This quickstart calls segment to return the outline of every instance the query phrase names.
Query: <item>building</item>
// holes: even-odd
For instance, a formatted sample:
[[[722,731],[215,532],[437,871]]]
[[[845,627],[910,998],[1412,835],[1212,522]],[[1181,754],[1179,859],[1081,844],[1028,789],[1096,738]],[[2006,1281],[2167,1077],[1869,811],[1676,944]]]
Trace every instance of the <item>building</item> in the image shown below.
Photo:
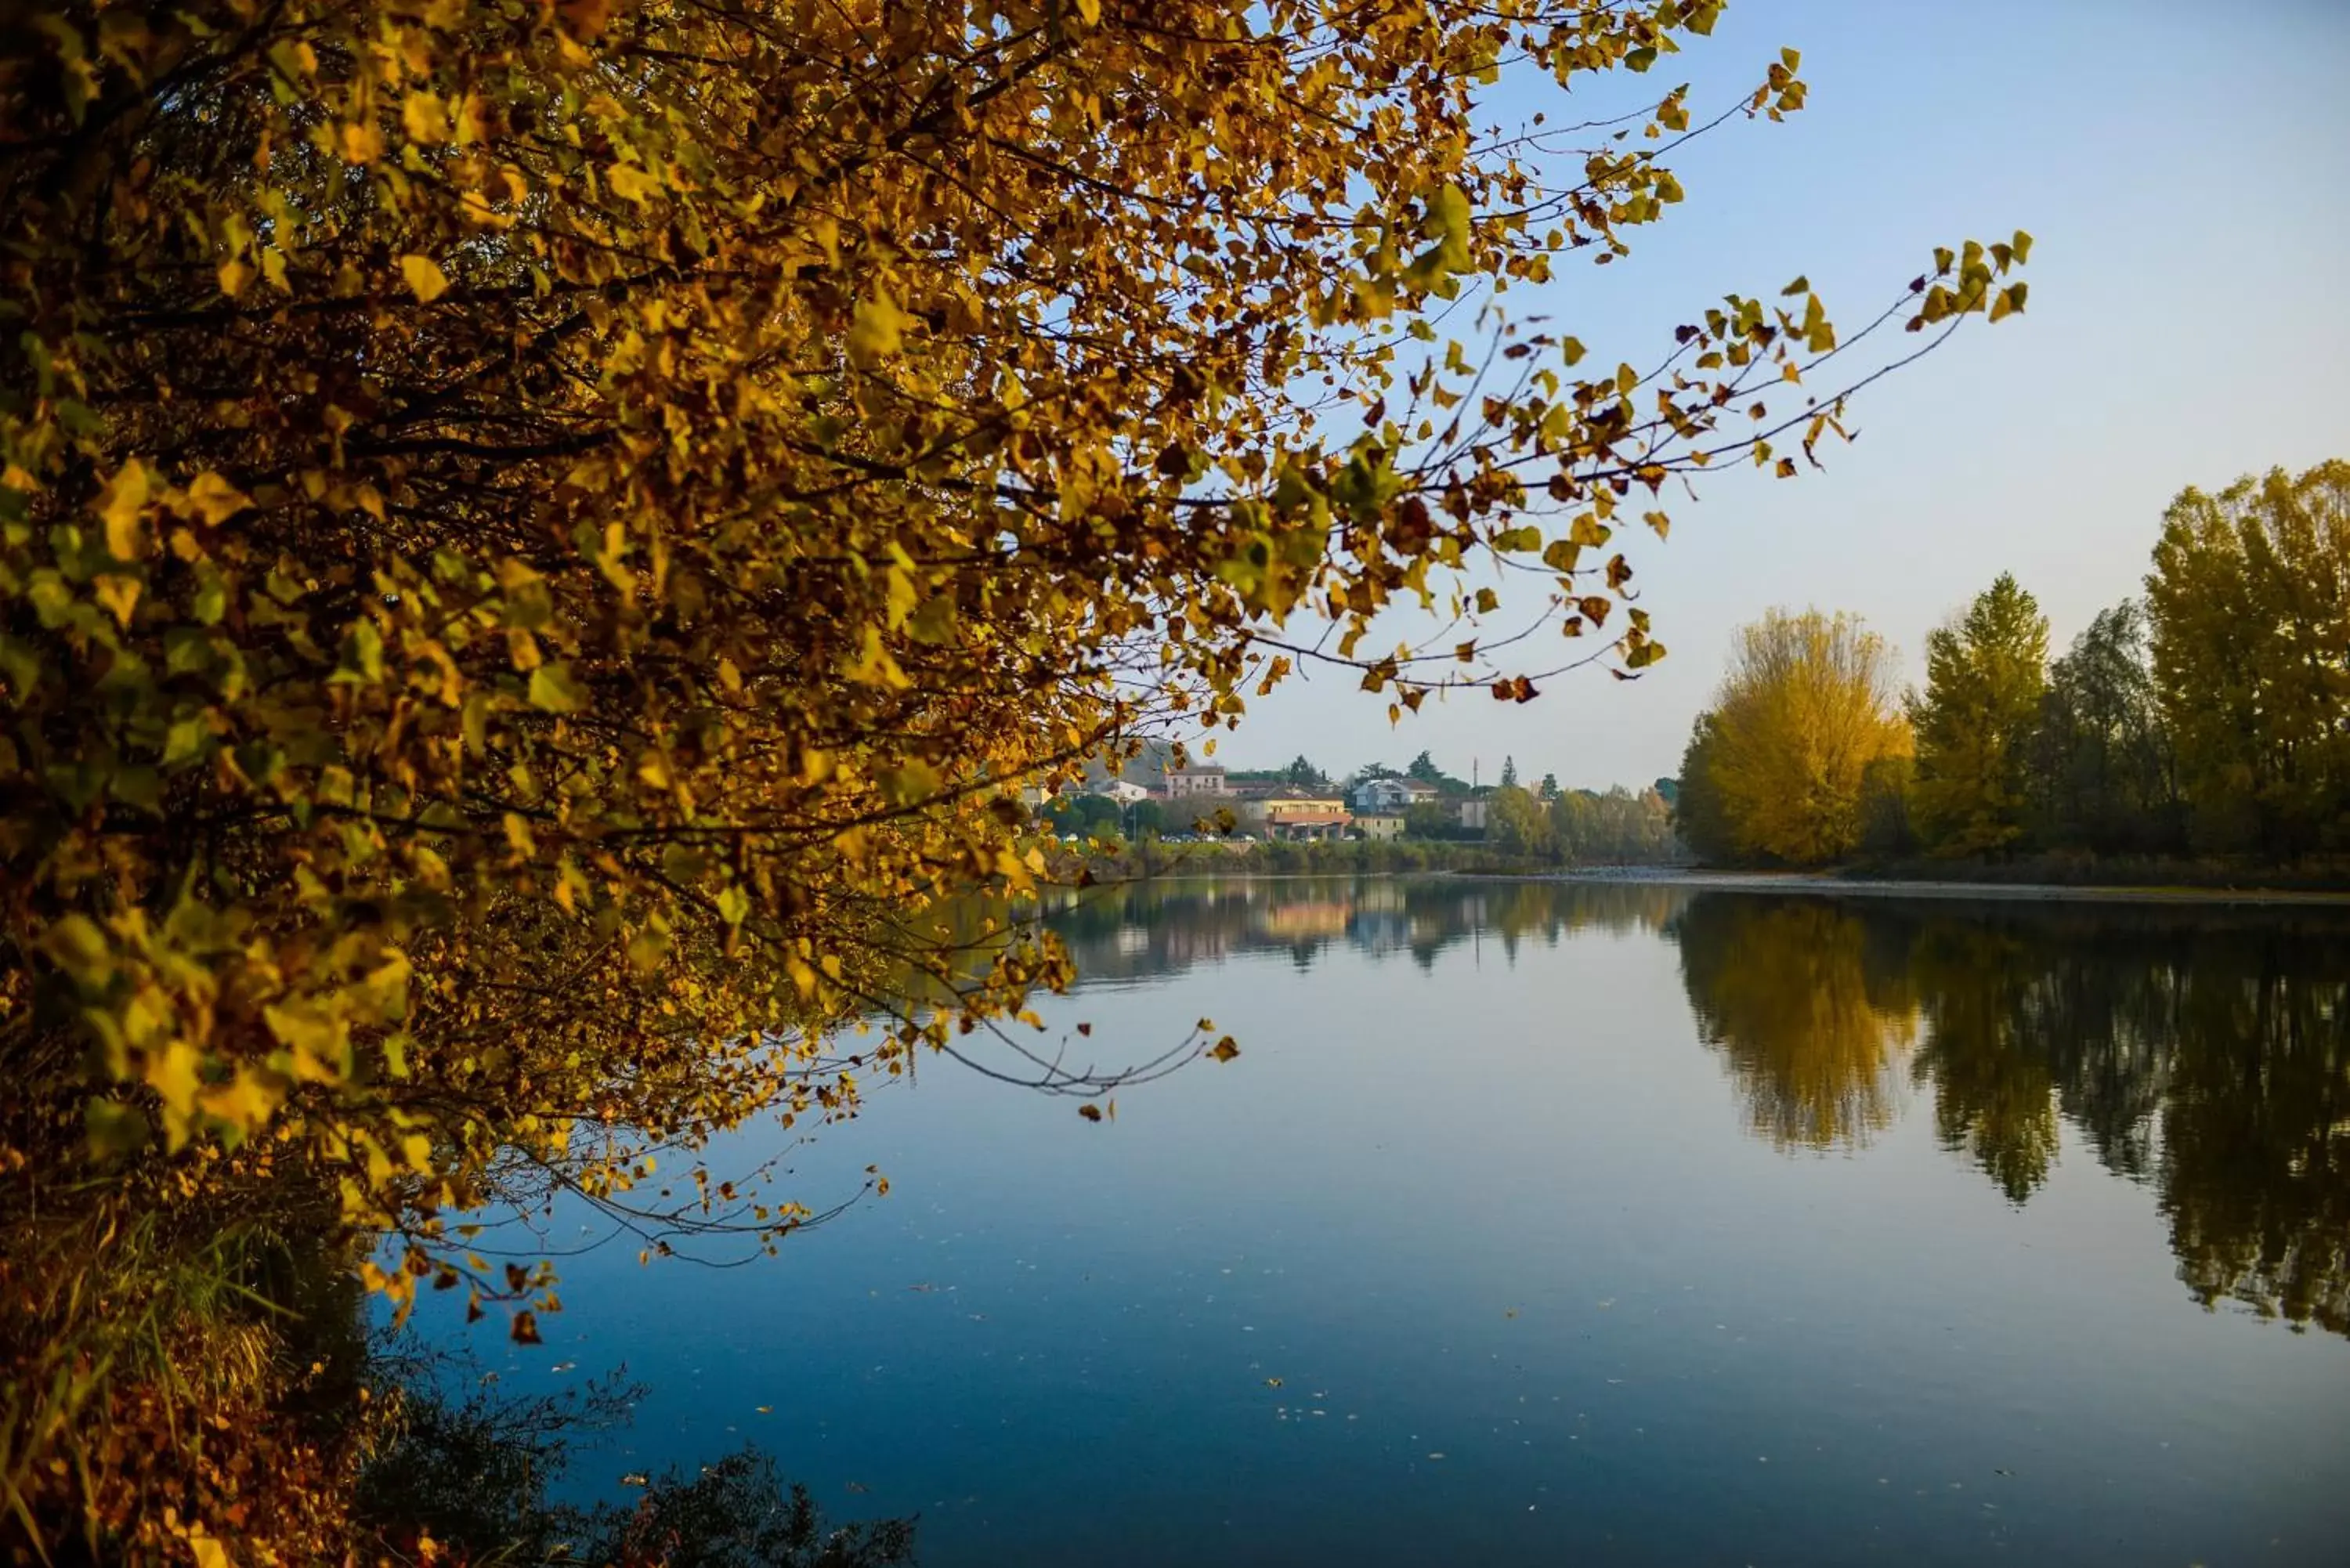
[[[1152,798],[1151,791],[1129,781],[1113,778],[1093,788],[1088,793],[1109,799],[1122,807]]]
[[[1192,795],[1209,795],[1222,796],[1230,794],[1224,767],[1212,764],[1199,764],[1179,769],[1169,768],[1164,774],[1167,797],[1171,800]]]
[[[1402,836],[1405,827],[1405,817],[1399,813],[1358,813],[1354,819],[1354,828],[1368,840],[1391,840]]]
[[[1382,777],[1363,780],[1356,785],[1350,797],[1353,807],[1359,814],[1401,814],[1411,806],[1436,801],[1440,793],[1436,785],[1423,781],[1400,777]]]
[[[1487,800],[1481,796],[1462,800],[1460,804],[1459,822],[1461,829],[1481,833],[1486,830],[1488,825]]]
[[[1272,840],[1300,842],[1333,839],[1343,836],[1355,820],[1342,799],[1330,795],[1315,795],[1295,791],[1242,803],[1241,820],[1245,830]]]

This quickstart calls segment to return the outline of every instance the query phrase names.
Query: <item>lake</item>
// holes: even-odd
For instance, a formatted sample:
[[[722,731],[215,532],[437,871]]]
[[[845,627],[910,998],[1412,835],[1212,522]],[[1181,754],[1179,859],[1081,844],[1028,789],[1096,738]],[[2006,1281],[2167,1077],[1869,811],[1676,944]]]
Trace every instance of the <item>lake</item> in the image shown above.
[[[1204,1015],[1243,1049],[1121,1095],[1110,1121],[940,1061],[789,1156],[788,1195],[821,1208],[881,1170],[892,1188],[742,1268],[638,1262],[633,1243],[571,1257],[545,1347],[476,1345],[515,1390],[543,1392],[621,1364],[650,1389],[629,1432],[584,1457],[574,1483],[609,1493],[621,1474],[760,1443],[838,1518],[918,1514],[926,1564],[1472,1563],[2343,1563],[2350,1561],[2350,916],[2322,909],[1912,902],[1612,884],[1419,879],[1170,881],[1102,890],[1055,916],[1087,979],[1042,1010],[1051,1033],[1101,1064],[1154,1057]],[[719,1174],[778,1152],[773,1136],[748,1133],[711,1159]]]

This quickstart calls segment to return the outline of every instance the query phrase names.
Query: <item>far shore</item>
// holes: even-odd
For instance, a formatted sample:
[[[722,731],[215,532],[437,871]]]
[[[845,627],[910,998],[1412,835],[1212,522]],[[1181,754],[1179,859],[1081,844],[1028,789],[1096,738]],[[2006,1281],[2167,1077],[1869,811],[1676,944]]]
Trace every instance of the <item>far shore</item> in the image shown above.
[[[1668,867],[1584,867],[1547,875],[1541,879],[1615,884],[1632,882],[1725,891],[1767,892],[1835,898],[1930,898],[1965,901],[2088,902],[2149,904],[2228,904],[2350,908],[2350,890],[2259,887],[2062,884],[1872,877],[1835,871],[1719,871]]]

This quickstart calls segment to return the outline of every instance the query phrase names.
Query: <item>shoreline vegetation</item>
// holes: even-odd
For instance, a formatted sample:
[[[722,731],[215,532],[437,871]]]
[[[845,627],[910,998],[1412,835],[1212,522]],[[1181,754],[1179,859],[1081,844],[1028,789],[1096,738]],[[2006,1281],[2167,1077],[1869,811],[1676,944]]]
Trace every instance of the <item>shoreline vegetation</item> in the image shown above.
[[[2102,863],[2056,857],[1970,864],[1940,860],[1855,863],[1820,867],[1742,867],[1666,862],[1560,866],[1539,857],[1496,853],[1472,843],[1395,843],[1127,845],[1083,858],[1094,885],[1219,874],[1269,878],[1299,876],[1404,876],[1425,874],[1575,882],[1653,884],[1711,890],[1809,893],[1832,896],[1931,898],[1954,899],[2267,904],[2350,907],[2350,866],[2277,867],[2201,861],[2134,859]]]
[[[2220,873],[2207,867],[2172,867],[2160,880],[2050,879],[2050,865],[2026,862],[2012,868],[1978,867],[1993,875],[1952,875],[1950,867],[1862,867],[1777,870],[1670,867],[1611,868],[1586,867],[1544,874],[1543,879],[1574,882],[1636,882],[1702,890],[1801,894],[1831,897],[1944,899],[1957,901],[2006,901],[2271,905],[2350,909],[2350,876],[2337,874],[2322,882],[2219,880]]]
[[[1846,867],[1942,881],[2340,888],[2350,884],[2350,462],[2334,460],[2293,476],[2281,469],[2210,494],[2189,488],[2166,511],[2139,597],[2098,613],[2062,655],[2051,659],[2050,625],[2033,595],[2004,573],[1926,639],[1923,689],[1897,691],[1893,647],[1852,614],[1773,610],[1740,632],[1713,704],[1696,720],[1675,790],[1675,831],[1700,863],[1773,867]]]

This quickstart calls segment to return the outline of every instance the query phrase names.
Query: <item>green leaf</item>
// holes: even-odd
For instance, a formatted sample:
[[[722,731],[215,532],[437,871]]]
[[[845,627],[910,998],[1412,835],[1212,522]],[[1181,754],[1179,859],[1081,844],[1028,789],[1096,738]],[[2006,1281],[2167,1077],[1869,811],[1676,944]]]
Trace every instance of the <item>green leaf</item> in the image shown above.
[[[110,1099],[92,1098],[85,1106],[86,1128],[92,1154],[101,1159],[112,1158],[133,1153],[144,1146],[151,1136],[151,1128],[144,1114],[135,1106]]]
[[[560,661],[541,665],[532,672],[529,686],[529,700],[533,706],[546,711],[567,714],[577,711],[587,704],[588,693],[574,677],[568,664]]]

